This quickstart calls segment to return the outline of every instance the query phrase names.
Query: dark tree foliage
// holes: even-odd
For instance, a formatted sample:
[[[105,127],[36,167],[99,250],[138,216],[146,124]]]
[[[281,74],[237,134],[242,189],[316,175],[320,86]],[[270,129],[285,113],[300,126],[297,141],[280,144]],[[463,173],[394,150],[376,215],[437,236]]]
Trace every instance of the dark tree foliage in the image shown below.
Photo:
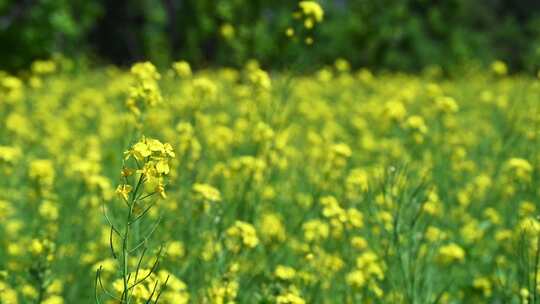
[[[84,0],[0,0],[0,69],[12,70],[27,67],[34,59],[45,58],[59,52],[68,56],[97,59],[103,62],[126,65],[139,60],[148,59],[165,66],[172,60],[185,59],[199,67],[215,65],[240,65],[250,58],[257,58],[267,67],[284,68],[300,61],[303,66],[310,67],[332,62],[339,57],[347,58],[354,66],[366,66],[379,69],[418,70],[430,65],[438,65],[447,69],[472,62],[488,63],[495,59],[504,59],[513,69],[536,70],[540,61],[540,0],[505,0],[319,0],[325,10],[325,21],[314,33],[315,45],[310,47],[288,41],[284,34],[285,29],[293,22],[291,15],[297,7],[296,1],[278,0]],[[225,38],[221,31],[224,25],[234,27],[234,35]]]

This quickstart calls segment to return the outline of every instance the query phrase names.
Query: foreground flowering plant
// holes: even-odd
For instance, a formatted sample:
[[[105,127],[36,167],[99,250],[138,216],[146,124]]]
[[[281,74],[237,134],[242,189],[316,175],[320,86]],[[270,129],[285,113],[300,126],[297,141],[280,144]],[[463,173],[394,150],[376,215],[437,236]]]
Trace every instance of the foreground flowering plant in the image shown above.
[[[164,179],[170,171],[169,160],[175,157],[172,146],[167,143],[163,144],[158,140],[144,137],[129,149],[125,152],[124,165],[121,171],[122,184],[118,185],[116,192],[126,206],[125,220],[121,224],[115,224],[107,214],[106,207],[104,207],[105,216],[110,226],[110,248],[113,257],[117,262],[122,277],[113,282],[113,287],[116,295],[105,287],[101,279],[101,265],[96,274],[96,302],[100,302],[98,294],[98,286],[111,298],[117,300],[121,303],[138,303],[142,301],[152,301],[156,303],[163,293],[171,275],[163,271],[156,275],[161,255],[161,248],[154,258],[151,268],[145,268],[145,255],[148,249],[147,244],[158,225],[159,219],[151,227],[146,234],[139,235],[141,224],[145,216],[158,201],[151,199],[156,195],[163,199],[166,199]],[[131,256],[137,256],[136,266],[131,264]],[[119,249],[115,247],[115,235],[121,244]],[[181,284],[180,291],[175,292],[185,292],[185,287]],[[171,292],[165,292],[164,297],[170,297]],[[132,230],[138,230],[135,235]]]

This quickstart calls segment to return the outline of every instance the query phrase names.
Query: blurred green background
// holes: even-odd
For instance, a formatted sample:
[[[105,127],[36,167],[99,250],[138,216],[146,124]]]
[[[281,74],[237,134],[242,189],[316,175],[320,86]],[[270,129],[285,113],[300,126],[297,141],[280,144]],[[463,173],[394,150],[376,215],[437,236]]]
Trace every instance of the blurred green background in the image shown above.
[[[27,67],[33,60],[46,58],[58,53],[83,61],[124,65],[146,58],[162,66],[179,59],[186,59],[196,67],[204,67],[221,65],[238,66],[251,58],[257,58],[266,68],[286,68],[293,62],[301,60],[304,66],[312,67],[332,62],[339,57],[349,60],[354,67],[362,66],[377,69],[417,71],[434,64],[450,71],[453,67],[471,64],[487,64],[498,58],[506,61],[513,70],[536,71],[540,62],[540,0],[505,1],[499,0],[319,0],[325,11],[325,20],[314,32],[315,44],[291,43],[284,33],[293,21],[291,15],[297,8],[298,2],[289,0],[70,0],[0,0],[0,69],[15,70]]]

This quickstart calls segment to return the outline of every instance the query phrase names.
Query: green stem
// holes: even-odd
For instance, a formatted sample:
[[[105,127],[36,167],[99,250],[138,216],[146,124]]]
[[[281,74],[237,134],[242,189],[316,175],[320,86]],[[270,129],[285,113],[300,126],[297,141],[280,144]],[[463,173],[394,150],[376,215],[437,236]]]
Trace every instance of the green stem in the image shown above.
[[[129,224],[131,220],[133,209],[134,202],[132,201],[129,208],[123,239],[122,251],[123,253],[123,263],[122,268],[123,284],[124,290],[122,296],[122,303],[129,303],[129,295],[128,297],[129,288],[128,283],[129,285],[128,279],[129,269],[128,265],[129,255],[129,247],[128,249],[129,241],[130,226]]]
[[[130,200],[129,204],[129,208],[126,220],[126,223],[123,237],[122,250],[122,266],[123,286],[122,303],[126,304],[130,304],[129,282],[128,278],[129,274],[129,245],[130,225],[133,216],[133,212],[137,199],[137,195],[140,188],[144,180],[144,174],[141,174],[138,181]]]

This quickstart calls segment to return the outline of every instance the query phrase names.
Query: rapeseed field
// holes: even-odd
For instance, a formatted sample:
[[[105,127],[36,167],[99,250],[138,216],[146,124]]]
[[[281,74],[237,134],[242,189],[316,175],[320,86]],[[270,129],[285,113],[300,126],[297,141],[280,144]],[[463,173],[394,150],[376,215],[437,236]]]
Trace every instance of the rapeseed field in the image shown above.
[[[283,303],[539,303],[540,222],[538,216],[540,153],[540,80],[525,75],[508,75],[505,63],[496,61],[490,69],[473,69],[454,79],[443,78],[434,70],[418,75],[352,70],[345,59],[311,74],[264,71],[254,60],[241,69],[217,68],[192,72],[189,62],[175,62],[169,69],[159,70],[150,62],[137,63],[127,70],[113,67],[80,71],[72,68],[72,61],[61,59],[34,62],[30,71],[16,76],[0,72],[0,303]]]

